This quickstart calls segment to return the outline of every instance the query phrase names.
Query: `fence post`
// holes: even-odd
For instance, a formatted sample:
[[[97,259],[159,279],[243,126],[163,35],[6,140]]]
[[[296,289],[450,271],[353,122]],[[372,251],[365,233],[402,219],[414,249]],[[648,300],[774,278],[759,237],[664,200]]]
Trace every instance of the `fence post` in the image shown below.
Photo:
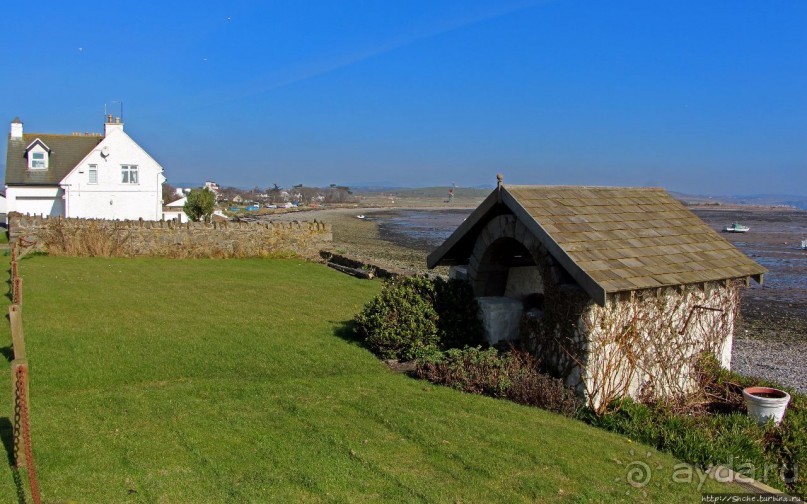
[[[18,263],[16,260],[12,260],[11,265],[11,278],[12,280],[18,276]]]
[[[27,368],[27,359],[14,359],[11,365],[13,409],[14,414],[13,423],[13,457],[17,468],[23,468],[27,467],[27,461],[25,455],[22,421],[22,403],[27,399],[28,393],[28,377],[27,373],[19,373],[20,368]],[[19,390],[27,397],[20,397]],[[22,384],[18,383],[20,379],[24,380]]]
[[[20,305],[13,304],[9,306],[9,317],[14,359],[26,359],[26,354],[21,309]]]

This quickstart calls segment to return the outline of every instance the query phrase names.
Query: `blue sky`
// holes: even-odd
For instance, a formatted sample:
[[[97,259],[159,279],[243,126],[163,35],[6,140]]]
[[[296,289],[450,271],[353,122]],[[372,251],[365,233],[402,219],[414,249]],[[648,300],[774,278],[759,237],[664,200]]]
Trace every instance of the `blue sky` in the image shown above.
[[[663,186],[676,191],[706,194],[807,193],[807,1],[788,1],[480,1],[443,1],[219,2],[215,3],[117,0],[113,2],[38,2],[35,9],[20,1],[5,5],[2,20],[0,110],[8,121],[19,115],[29,132],[101,131],[105,103],[123,100],[125,129],[163,165],[170,182],[199,182],[209,179],[236,186],[363,184],[493,186],[498,171],[511,183]]]

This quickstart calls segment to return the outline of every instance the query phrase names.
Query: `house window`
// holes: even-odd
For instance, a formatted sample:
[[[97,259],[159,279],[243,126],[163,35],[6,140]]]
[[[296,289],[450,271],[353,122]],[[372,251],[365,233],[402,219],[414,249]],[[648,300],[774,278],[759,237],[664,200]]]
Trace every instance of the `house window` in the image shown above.
[[[30,168],[35,169],[45,169],[46,167],[45,153],[41,152],[33,152],[31,155]]]
[[[97,165],[89,165],[89,184],[96,184],[98,183],[97,176]]]
[[[122,165],[122,183],[127,184],[138,184],[138,167],[135,165]]]

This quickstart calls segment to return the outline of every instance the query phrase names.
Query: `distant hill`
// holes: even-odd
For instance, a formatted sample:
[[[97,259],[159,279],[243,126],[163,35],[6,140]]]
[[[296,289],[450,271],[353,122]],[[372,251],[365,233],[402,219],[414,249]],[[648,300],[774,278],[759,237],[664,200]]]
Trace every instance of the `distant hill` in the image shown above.
[[[745,205],[768,206],[790,206],[801,209],[807,210],[807,196],[795,195],[764,194],[748,195],[717,196],[699,195],[692,195],[670,191],[670,194],[676,198],[688,204],[726,204]]]

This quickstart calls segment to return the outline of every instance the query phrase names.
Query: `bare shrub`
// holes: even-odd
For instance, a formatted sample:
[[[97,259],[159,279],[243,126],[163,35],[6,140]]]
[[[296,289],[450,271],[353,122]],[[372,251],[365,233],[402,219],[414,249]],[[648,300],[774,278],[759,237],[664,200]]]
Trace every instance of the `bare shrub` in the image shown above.
[[[129,230],[106,226],[99,221],[89,221],[85,226],[72,226],[64,219],[48,219],[43,235],[44,246],[47,252],[56,255],[102,257],[109,257],[126,255],[125,250],[129,240]]]
[[[449,350],[440,356],[429,360],[421,360],[418,364],[415,374],[420,378],[468,392],[499,398],[505,398],[517,403],[541,408],[571,417],[575,416],[582,403],[574,392],[563,385],[563,381],[540,372],[538,362],[529,352],[513,349],[509,352],[499,353],[494,347],[484,350],[479,347]]]
[[[579,380],[574,385],[584,390],[589,407],[598,414],[604,413],[610,404],[623,397],[633,395],[648,401],[666,400],[673,403],[685,401],[697,388],[696,360],[703,351],[717,356],[728,342],[739,305],[739,281],[729,281],[722,285],[695,285],[621,293],[609,298],[604,307],[573,296],[555,296],[556,301],[546,307],[544,319],[524,323],[522,337],[537,356],[547,359],[548,368],[559,377]]]

